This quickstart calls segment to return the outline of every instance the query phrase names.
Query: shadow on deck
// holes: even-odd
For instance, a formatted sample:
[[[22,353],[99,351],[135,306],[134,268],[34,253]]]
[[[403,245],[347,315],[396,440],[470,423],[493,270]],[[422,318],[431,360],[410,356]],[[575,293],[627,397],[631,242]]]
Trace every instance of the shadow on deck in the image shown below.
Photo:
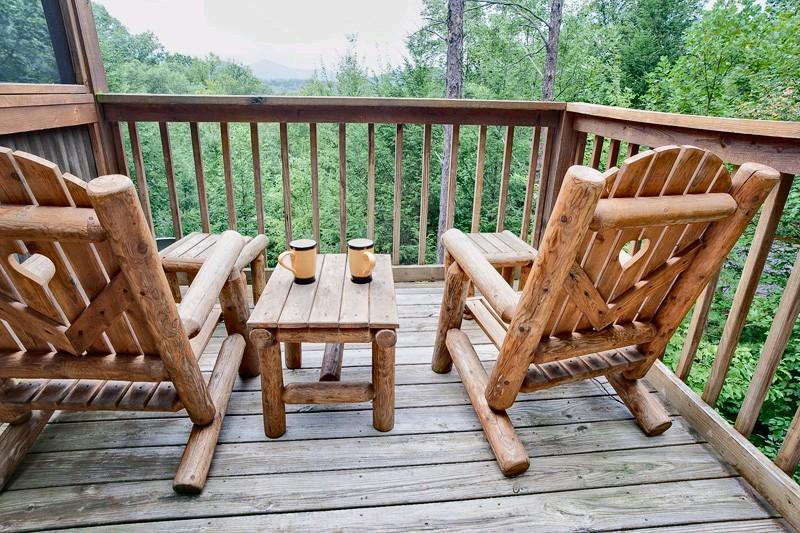
[[[170,484],[191,426],[186,416],[145,413],[62,413],[54,417],[0,499],[0,531],[115,526],[120,529],[168,530],[201,529],[248,531],[256,529],[337,530],[440,529],[611,530],[644,528],[675,531],[783,531],[784,524],[775,511],[677,415],[672,428],[659,437],[646,438],[603,379],[568,385],[522,396],[509,413],[531,458],[531,468],[523,475],[509,480],[501,475],[456,373],[437,375],[429,369],[441,291],[441,283],[397,284],[400,325],[397,353],[396,428],[386,435],[373,429],[369,404],[288,406],[287,432],[281,439],[267,440],[263,433],[259,378],[237,381],[205,491],[199,496],[177,496]],[[369,347],[354,345],[345,350],[343,379],[369,379]],[[306,345],[302,370],[285,371],[286,382],[317,380],[323,345]],[[483,360],[491,361],[498,353],[473,322],[464,325]],[[220,326],[200,362],[208,376],[225,330]]]

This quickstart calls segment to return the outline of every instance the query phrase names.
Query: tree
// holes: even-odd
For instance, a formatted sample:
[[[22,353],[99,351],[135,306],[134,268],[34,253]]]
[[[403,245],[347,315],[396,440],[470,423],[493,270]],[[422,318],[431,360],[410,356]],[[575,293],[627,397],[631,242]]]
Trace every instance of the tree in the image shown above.
[[[632,89],[636,103],[647,90],[647,75],[654,70],[662,58],[673,61],[684,53],[684,32],[697,18],[702,6],[700,0],[635,0],[621,26],[621,35],[619,53],[624,85]]]
[[[550,13],[548,25],[548,37],[546,43],[546,50],[545,63],[542,88],[542,99],[546,101],[553,101],[560,38],[561,24],[563,9],[563,0],[551,0],[550,7]]]
[[[447,26],[448,30],[445,81],[446,85],[445,98],[462,98],[462,92],[464,61],[464,0],[448,0]],[[447,209],[449,198],[449,181],[452,137],[453,133],[451,125],[444,125],[444,147],[441,165],[441,174],[437,250],[437,259],[441,262],[443,258],[443,249],[441,245],[441,237],[446,230],[448,214]]]

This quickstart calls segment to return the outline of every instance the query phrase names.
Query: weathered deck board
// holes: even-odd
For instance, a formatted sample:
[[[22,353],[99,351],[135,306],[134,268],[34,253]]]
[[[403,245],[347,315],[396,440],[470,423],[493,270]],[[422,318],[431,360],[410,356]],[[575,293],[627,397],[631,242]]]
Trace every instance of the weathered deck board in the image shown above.
[[[516,479],[501,476],[456,373],[441,375],[430,371],[430,354],[442,286],[435,284],[398,284],[398,308],[401,323],[397,353],[397,409],[395,430],[385,434],[372,429],[369,404],[290,406],[285,436],[269,441],[262,433],[259,379],[237,380],[206,488],[200,497],[176,496],[170,485],[191,425],[183,413],[59,413],[49,425],[5,492],[0,493],[0,531],[96,527],[153,531],[282,529],[289,530],[408,530],[450,528],[461,530],[529,530],[624,529],[645,528],[649,531],[779,531],[785,524],[678,416],[665,435],[647,438],[602,378],[524,395],[509,413],[531,458],[531,470]],[[357,380],[369,377],[370,349],[364,344],[345,347],[343,378]],[[284,372],[286,382],[317,381],[324,345],[304,345],[304,369]],[[496,357],[496,350],[472,323],[465,326],[486,366]],[[220,326],[200,362],[207,376],[225,332]]]
[[[565,531],[618,530],[624,528],[666,526],[678,521],[700,524],[705,520],[747,520],[770,517],[770,512],[750,497],[738,479],[729,478],[590,489],[479,499],[393,506],[344,509],[340,510],[200,519],[142,524],[139,529],[151,531],[223,530],[227,532],[263,530],[364,531],[433,530],[448,528],[460,531]]]

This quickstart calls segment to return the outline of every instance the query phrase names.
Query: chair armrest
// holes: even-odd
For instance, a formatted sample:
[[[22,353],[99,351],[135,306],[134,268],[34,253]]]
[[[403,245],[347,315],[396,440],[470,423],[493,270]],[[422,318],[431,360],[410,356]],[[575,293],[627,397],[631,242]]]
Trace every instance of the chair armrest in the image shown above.
[[[235,268],[240,271],[246,267],[250,263],[260,254],[263,253],[269,242],[268,238],[264,234],[260,234],[255,237],[245,244],[235,264]]]
[[[179,313],[186,333],[190,337],[198,332],[218,299],[221,290],[228,279],[244,246],[244,239],[240,234],[234,231],[225,231],[214,246],[214,251],[204,262],[178,307]]]
[[[458,229],[453,228],[447,231],[441,238],[445,249],[467,275],[493,308],[505,322],[510,322],[515,313],[519,297],[517,293],[502,277],[483,255],[481,251]]]

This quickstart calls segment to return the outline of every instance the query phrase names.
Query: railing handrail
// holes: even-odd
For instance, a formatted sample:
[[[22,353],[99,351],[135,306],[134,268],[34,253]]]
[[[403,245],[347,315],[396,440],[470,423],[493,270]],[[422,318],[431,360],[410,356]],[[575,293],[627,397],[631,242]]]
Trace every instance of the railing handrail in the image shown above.
[[[386,123],[454,124],[496,124],[520,126],[557,126],[561,114],[566,108],[567,103],[532,101],[373,97],[339,97],[269,96],[263,95],[229,96],[97,93],[97,102],[103,106],[107,121],[159,121],[208,122],[229,121],[253,122]]]
[[[800,122],[719,117],[662,112],[584,103],[566,103],[566,110],[577,114],[595,116],[603,118],[645,123],[650,126],[659,125],[709,131],[791,139],[800,139]]]

